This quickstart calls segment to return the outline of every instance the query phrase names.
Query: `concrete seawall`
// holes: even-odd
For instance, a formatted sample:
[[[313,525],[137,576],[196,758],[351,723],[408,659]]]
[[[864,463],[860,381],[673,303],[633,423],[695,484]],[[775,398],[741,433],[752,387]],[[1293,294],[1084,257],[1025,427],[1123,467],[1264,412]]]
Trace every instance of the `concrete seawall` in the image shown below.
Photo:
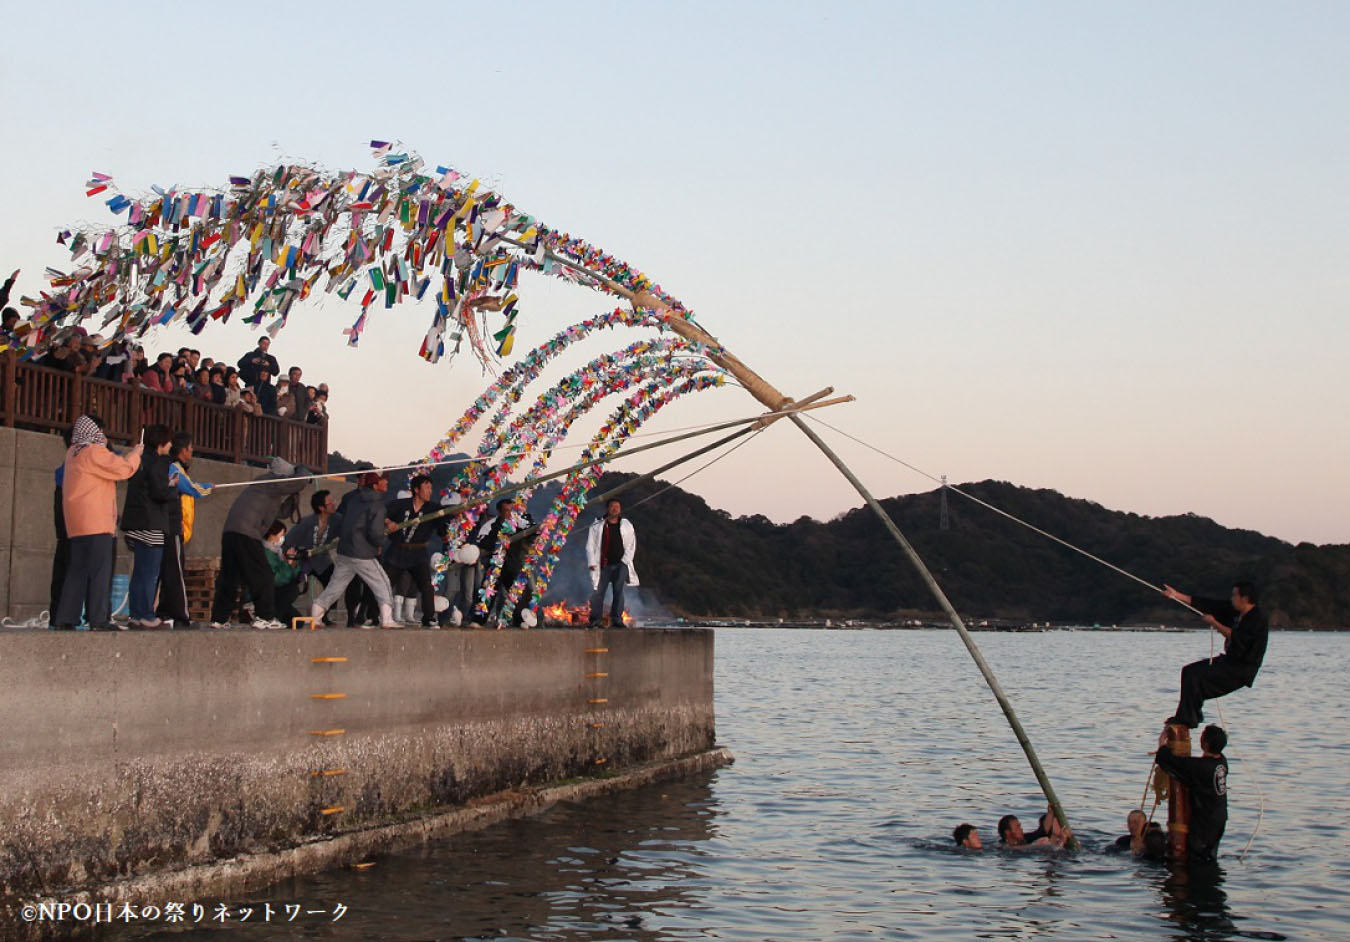
[[[707,752],[714,744],[712,632],[683,629],[592,631],[246,631],[90,633],[0,632],[0,713],[7,721],[0,754],[0,904],[85,891],[97,898],[153,897],[157,883],[146,876],[213,866],[240,855],[274,855],[327,839],[342,839],[507,791],[631,769]],[[214,891],[209,878],[196,889]]]

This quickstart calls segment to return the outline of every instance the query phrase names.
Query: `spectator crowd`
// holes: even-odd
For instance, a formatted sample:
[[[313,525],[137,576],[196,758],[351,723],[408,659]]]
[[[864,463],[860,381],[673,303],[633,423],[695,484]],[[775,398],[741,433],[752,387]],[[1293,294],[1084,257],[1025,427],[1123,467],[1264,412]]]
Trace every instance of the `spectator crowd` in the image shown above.
[[[219,406],[237,408],[249,414],[273,416],[313,424],[326,424],[328,417],[327,404],[329,392],[327,384],[309,385],[304,382],[302,367],[293,366],[282,376],[277,359],[269,353],[270,337],[261,337],[256,348],[240,358],[235,366],[203,356],[199,350],[183,347],[175,353],[162,352],[151,362],[141,346],[129,340],[108,344],[101,335],[90,335],[78,326],[60,344],[35,361],[39,365],[110,382],[134,384],[156,392],[198,399]]]

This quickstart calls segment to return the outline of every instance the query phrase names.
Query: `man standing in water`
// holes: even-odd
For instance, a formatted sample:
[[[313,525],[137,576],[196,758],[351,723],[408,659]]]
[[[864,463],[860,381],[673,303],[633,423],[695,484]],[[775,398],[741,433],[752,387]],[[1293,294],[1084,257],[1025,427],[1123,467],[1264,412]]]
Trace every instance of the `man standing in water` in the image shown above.
[[[590,602],[589,627],[600,627],[606,587],[613,586],[610,623],[613,628],[623,628],[624,596],[625,586],[635,586],[639,583],[632,563],[636,545],[635,532],[631,522],[621,517],[622,507],[620,500],[612,499],[607,502],[605,516],[594,521],[589,530],[586,545],[587,560],[594,592]]]
[[[1215,658],[1196,661],[1184,667],[1181,676],[1180,700],[1173,721],[1193,729],[1203,720],[1202,705],[1205,700],[1219,697],[1245,686],[1251,687],[1263,661],[1268,641],[1268,619],[1257,606],[1257,591],[1251,582],[1239,581],[1233,587],[1229,601],[1192,597],[1164,584],[1163,594],[1204,612],[1204,621],[1224,637],[1224,653]]]
[[[1203,754],[1199,757],[1174,756],[1168,744],[1168,732],[1165,728],[1160,736],[1155,762],[1161,770],[1174,777],[1188,789],[1190,809],[1189,828],[1187,838],[1187,854],[1191,863],[1213,863],[1216,858],[1218,845],[1224,833],[1227,817],[1227,786],[1228,762],[1222,754],[1227,742],[1226,732],[1218,726],[1210,725],[1203,730],[1200,741]]]

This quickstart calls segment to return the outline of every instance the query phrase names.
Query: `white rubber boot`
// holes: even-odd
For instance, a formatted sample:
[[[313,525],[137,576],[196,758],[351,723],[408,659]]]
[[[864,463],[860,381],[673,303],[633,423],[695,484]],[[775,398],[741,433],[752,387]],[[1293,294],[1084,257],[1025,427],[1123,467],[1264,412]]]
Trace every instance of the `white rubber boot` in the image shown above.
[[[380,628],[385,629],[397,629],[403,626],[393,618],[393,609],[391,605],[385,604],[379,606],[380,620]]]
[[[317,603],[313,603],[311,607],[311,617],[313,618],[315,627],[322,627],[325,614],[325,609]]]
[[[404,609],[405,597],[396,595],[393,598],[393,602],[392,611],[395,619],[401,619]]]
[[[403,611],[403,622],[408,625],[418,625],[416,611],[418,601],[417,597],[405,597]]]
[[[450,623],[454,626],[459,627],[462,623],[463,617],[461,611],[456,607],[451,608]]]

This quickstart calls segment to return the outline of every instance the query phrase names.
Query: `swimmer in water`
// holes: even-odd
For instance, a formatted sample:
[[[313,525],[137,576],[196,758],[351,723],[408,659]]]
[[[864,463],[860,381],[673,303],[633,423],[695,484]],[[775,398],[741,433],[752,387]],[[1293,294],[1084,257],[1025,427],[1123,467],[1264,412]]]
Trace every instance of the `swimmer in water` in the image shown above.
[[[974,826],[967,823],[963,823],[954,829],[953,837],[958,847],[975,851],[983,850],[978,832]]]

